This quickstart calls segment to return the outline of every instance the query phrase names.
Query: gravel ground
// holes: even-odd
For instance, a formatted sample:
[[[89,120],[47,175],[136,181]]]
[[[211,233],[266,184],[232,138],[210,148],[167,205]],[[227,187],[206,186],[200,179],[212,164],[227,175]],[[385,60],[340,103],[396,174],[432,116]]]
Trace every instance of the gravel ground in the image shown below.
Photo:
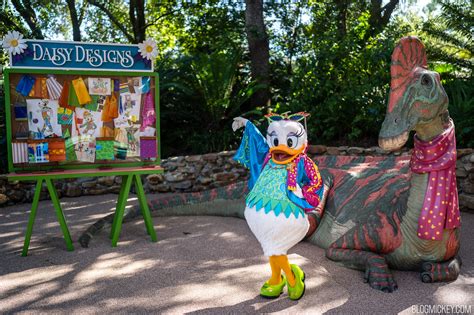
[[[286,293],[276,300],[263,299],[258,295],[260,287],[270,274],[269,266],[245,221],[237,218],[209,217],[153,217],[159,243],[150,242],[142,221],[134,221],[124,225],[118,247],[112,249],[107,231],[103,231],[92,240],[89,249],[81,248],[77,241],[81,233],[91,224],[113,210],[117,195],[104,195],[61,199],[76,250],[67,253],[51,202],[41,201],[28,256],[20,256],[30,205],[25,204],[0,209],[0,313],[169,313],[174,314],[189,313],[210,314],[233,313],[268,313],[273,312],[299,314],[303,313],[384,314],[442,311],[455,310],[446,306],[456,306],[458,311],[474,311],[474,237],[472,231],[474,224],[474,214],[463,213],[462,245],[461,254],[463,261],[462,273],[456,281],[449,283],[425,284],[420,281],[418,273],[394,271],[399,290],[391,294],[375,291],[363,282],[363,272],[346,269],[326,259],[323,250],[305,242],[299,244],[291,250],[290,261],[299,264],[307,274],[307,289],[304,297],[297,302],[289,300]],[[130,198],[130,205],[137,204],[136,198]]]

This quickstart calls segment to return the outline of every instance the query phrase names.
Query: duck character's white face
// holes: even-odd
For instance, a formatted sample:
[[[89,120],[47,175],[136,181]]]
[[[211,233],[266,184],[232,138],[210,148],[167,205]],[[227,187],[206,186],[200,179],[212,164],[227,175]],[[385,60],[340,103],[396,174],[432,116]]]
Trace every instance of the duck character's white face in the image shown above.
[[[287,164],[294,160],[300,153],[304,152],[307,145],[307,134],[302,124],[296,121],[288,120],[272,121],[267,130],[267,134],[266,138],[269,145],[273,162],[277,164]]]

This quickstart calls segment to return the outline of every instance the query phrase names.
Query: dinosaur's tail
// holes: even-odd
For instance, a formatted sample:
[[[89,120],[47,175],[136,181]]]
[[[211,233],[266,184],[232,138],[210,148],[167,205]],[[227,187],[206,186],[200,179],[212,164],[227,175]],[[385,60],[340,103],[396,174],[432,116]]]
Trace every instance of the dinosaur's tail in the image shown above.
[[[243,218],[244,207],[244,199],[248,191],[246,182],[238,182],[227,186],[216,188],[200,192],[190,193],[164,194],[148,195],[148,203],[152,216],[191,216],[202,215],[223,216],[238,217]],[[92,238],[102,230],[111,226],[115,214],[110,214],[97,221],[79,236],[79,242],[83,248],[88,247]],[[135,206],[126,209],[123,220],[124,223],[131,221],[141,216],[140,206]]]

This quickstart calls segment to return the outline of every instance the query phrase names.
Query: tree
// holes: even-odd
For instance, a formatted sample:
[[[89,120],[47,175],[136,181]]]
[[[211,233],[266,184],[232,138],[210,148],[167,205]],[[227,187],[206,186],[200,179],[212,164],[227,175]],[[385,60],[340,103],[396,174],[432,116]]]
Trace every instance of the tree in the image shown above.
[[[76,7],[76,1],[74,0],[66,0],[70,15],[71,25],[72,26],[73,38],[74,41],[81,41],[82,38],[80,29],[84,16],[87,7],[87,3],[84,1],[80,10],[79,16]]]
[[[250,62],[252,79],[257,82],[266,86],[266,88],[261,90],[254,94],[251,100],[253,107],[261,106],[265,107],[269,105],[270,98],[269,58],[269,42],[263,18],[263,0],[246,0],[245,19],[246,32],[250,54]]]
[[[430,60],[441,62],[455,66],[457,71],[465,72],[468,71],[471,75],[474,68],[474,33],[473,29],[474,25],[474,5],[471,1],[463,0],[457,2],[440,1],[441,11],[440,15],[424,23],[423,29],[429,36],[429,40],[428,45],[432,55]]]
[[[22,0],[24,1],[16,0],[12,0],[11,2],[16,10],[27,24],[30,29],[32,37],[38,39],[44,39],[44,37],[42,29],[35,11],[32,6],[31,0]]]

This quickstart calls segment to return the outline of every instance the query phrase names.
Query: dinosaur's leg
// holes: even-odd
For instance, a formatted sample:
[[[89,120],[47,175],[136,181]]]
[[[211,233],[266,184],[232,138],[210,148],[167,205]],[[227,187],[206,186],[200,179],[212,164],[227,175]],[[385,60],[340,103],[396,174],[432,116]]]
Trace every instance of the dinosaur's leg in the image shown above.
[[[426,283],[452,281],[456,280],[460,272],[460,268],[462,264],[460,257],[459,256],[444,262],[439,263],[435,262],[424,262],[422,265],[421,280]]]
[[[269,259],[270,267],[271,265],[272,274],[271,278],[267,282],[271,285],[276,285],[280,283],[281,281],[281,269],[279,265],[278,266],[277,257],[279,256],[270,256]]]
[[[380,290],[384,292],[394,292],[398,287],[388,266],[384,257],[368,251],[348,249],[336,248],[329,247],[326,251],[326,256],[331,260],[342,263],[344,266],[355,269],[365,271],[364,279],[372,288]]]

